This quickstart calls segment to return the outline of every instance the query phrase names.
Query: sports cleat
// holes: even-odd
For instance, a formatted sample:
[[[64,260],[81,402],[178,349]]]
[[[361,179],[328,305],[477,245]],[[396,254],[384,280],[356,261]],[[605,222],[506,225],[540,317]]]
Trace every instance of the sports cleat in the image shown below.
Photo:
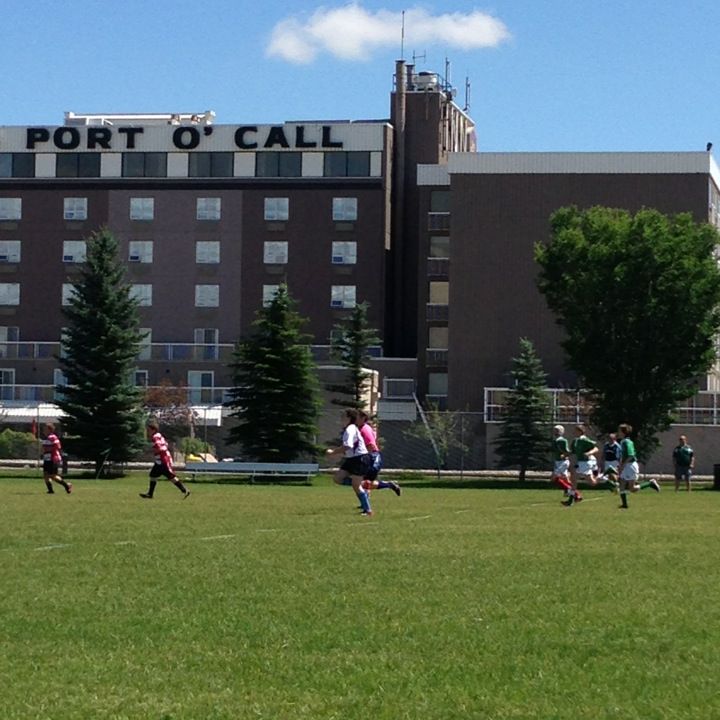
[[[190,495],[191,494],[189,490],[186,490],[184,494],[183,495],[183,499],[187,499]]]
[[[399,497],[401,494],[401,489],[398,483],[394,481],[392,481],[390,486],[394,493]]]
[[[571,498],[566,499],[568,500],[561,501],[561,504],[564,506],[569,507],[573,505],[573,499]]]
[[[578,494],[575,498],[575,502],[581,502],[583,500],[583,496],[579,495]]]
[[[152,499],[153,497],[153,496],[146,493],[140,493],[139,496],[144,499]]]
[[[657,492],[660,492],[660,486],[657,480],[657,479],[654,478],[649,481],[651,488]]]
[[[371,517],[373,515],[373,511],[371,510],[369,511],[365,511],[361,512],[361,516],[367,517]]]
[[[49,489],[46,492],[46,494],[55,494],[54,491],[55,490]]]
[[[72,483],[68,482],[67,481],[67,485],[66,490],[67,494],[71,494],[72,492],[73,487]]]

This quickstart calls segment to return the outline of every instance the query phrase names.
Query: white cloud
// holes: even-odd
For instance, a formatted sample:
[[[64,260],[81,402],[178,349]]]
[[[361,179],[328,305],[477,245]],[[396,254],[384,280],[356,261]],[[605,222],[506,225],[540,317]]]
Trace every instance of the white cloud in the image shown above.
[[[375,48],[400,47],[402,22],[402,13],[383,10],[370,12],[357,3],[353,2],[334,9],[320,8],[305,20],[295,16],[282,20],[273,28],[266,52],[268,56],[278,57],[293,63],[311,63],[321,53],[325,52],[344,60],[368,60]],[[414,8],[405,12],[405,47],[438,44],[444,49],[456,48],[466,50],[497,46],[511,36],[502,20],[477,10],[467,13],[456,12],[433,15],[422,9]]]

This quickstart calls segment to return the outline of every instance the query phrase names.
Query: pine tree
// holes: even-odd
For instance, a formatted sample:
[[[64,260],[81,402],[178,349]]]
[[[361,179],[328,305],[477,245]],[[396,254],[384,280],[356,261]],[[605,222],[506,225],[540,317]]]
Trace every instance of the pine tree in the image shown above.
[[[230,444],[239,444],[246,459],[264,462],[288,462],[303,456],[315,457],[318,451],[316,443],[317,425],[320,407],[318,383],[307,337],[300,330],[305,321],[299,315],[285,285],[281,285],[270,304],[258,311],[251,335],[237,342],[231,365],[234,386],[230,391],[230,400],[225,404],[234,410],[230,415],[238,421],[231,429],[227,439]]]
[[[524,482],[527,469],[544,469],[548,466],[550,442],[548,428],[551,419],[550,404],[546,389],[546,375],[532,343],[523,337],[520,341],[520,355],[512,360],[511,375],[515,384],[508,395],[504,421],[496,444],[500,467],[519,467],[520,473],[519,480]]]
[[[347,380],[341,383],[327,384],[326,389],[341,396],[332,400],[333,404],[359,409],[366,409],[366,398],[372,373],[366,369],[370,356],[368,351],[370,347],[380,342],[375,329],[369,327],[367,315],[369,304],[361,303],[354,307],[349,317],[335,326],[331,346],[331,357],[347,369]]]
[[[82,458],[93,460],[98,474],[105,462],[125,462],[135,457],[143,445],[142,429],[141,392],[132,382],[132,371],[135,365],[142,337],[139,327],[138,302],[130,296],[130,286],[125,280],[123,267],[119,259],[117,242],[109,230],[103,229],[88,238],[86,260],[64,313],[67,320],[67,327],[62,340],[63,354],[59,360],[68,385],[57,387],[60,397],[57,403],[66,415],[62,421],[68,450]]]

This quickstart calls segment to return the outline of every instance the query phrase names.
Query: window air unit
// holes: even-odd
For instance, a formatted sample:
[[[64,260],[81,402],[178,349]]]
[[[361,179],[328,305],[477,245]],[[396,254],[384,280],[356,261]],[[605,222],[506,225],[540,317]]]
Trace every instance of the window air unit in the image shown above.
[[[74,261],[74,256],[72,255],[63,255],[63,262],[69,263],[73,263]]]
[[[345,257],[342,255],[333,255],[332,258],[332,264],[345,264]]]
[[[9,256],[6,254],[0,254],[0,262],[8,262],[9,260]]]
[[[129,255],[129,261],[132,262],[140,262],[140,254],[134,253]]]
[[[343,301],[341,300],[331,300],[331,307],[336,308],[343,308],[344,306]]]

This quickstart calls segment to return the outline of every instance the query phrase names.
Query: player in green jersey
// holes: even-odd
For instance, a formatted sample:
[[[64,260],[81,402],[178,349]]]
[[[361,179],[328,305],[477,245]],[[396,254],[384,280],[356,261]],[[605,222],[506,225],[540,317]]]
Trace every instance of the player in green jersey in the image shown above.
[[[634,443],[631,438],[632,426],[625,423],[618,427],[617,435],[620,440],[621,452],[621,457],[619,469],[620,479],[620,490],[621,504],[620,508],[628,509],[628,495],[642,489],[650,487],[657,492],[661,491],[657,480],[653,479],[643,482],[639,482],[639,468]]]
[[[562,487],[567,498],[562,504],[568,506],[572,505],[575,500],[579,501],[583,499],[574,489],[570,480],[570,449],[568,441],[564,435],[565,431],[563,425],[555,425],[553,429],[554,437],[552,446],[553,456],[553,481]]]

